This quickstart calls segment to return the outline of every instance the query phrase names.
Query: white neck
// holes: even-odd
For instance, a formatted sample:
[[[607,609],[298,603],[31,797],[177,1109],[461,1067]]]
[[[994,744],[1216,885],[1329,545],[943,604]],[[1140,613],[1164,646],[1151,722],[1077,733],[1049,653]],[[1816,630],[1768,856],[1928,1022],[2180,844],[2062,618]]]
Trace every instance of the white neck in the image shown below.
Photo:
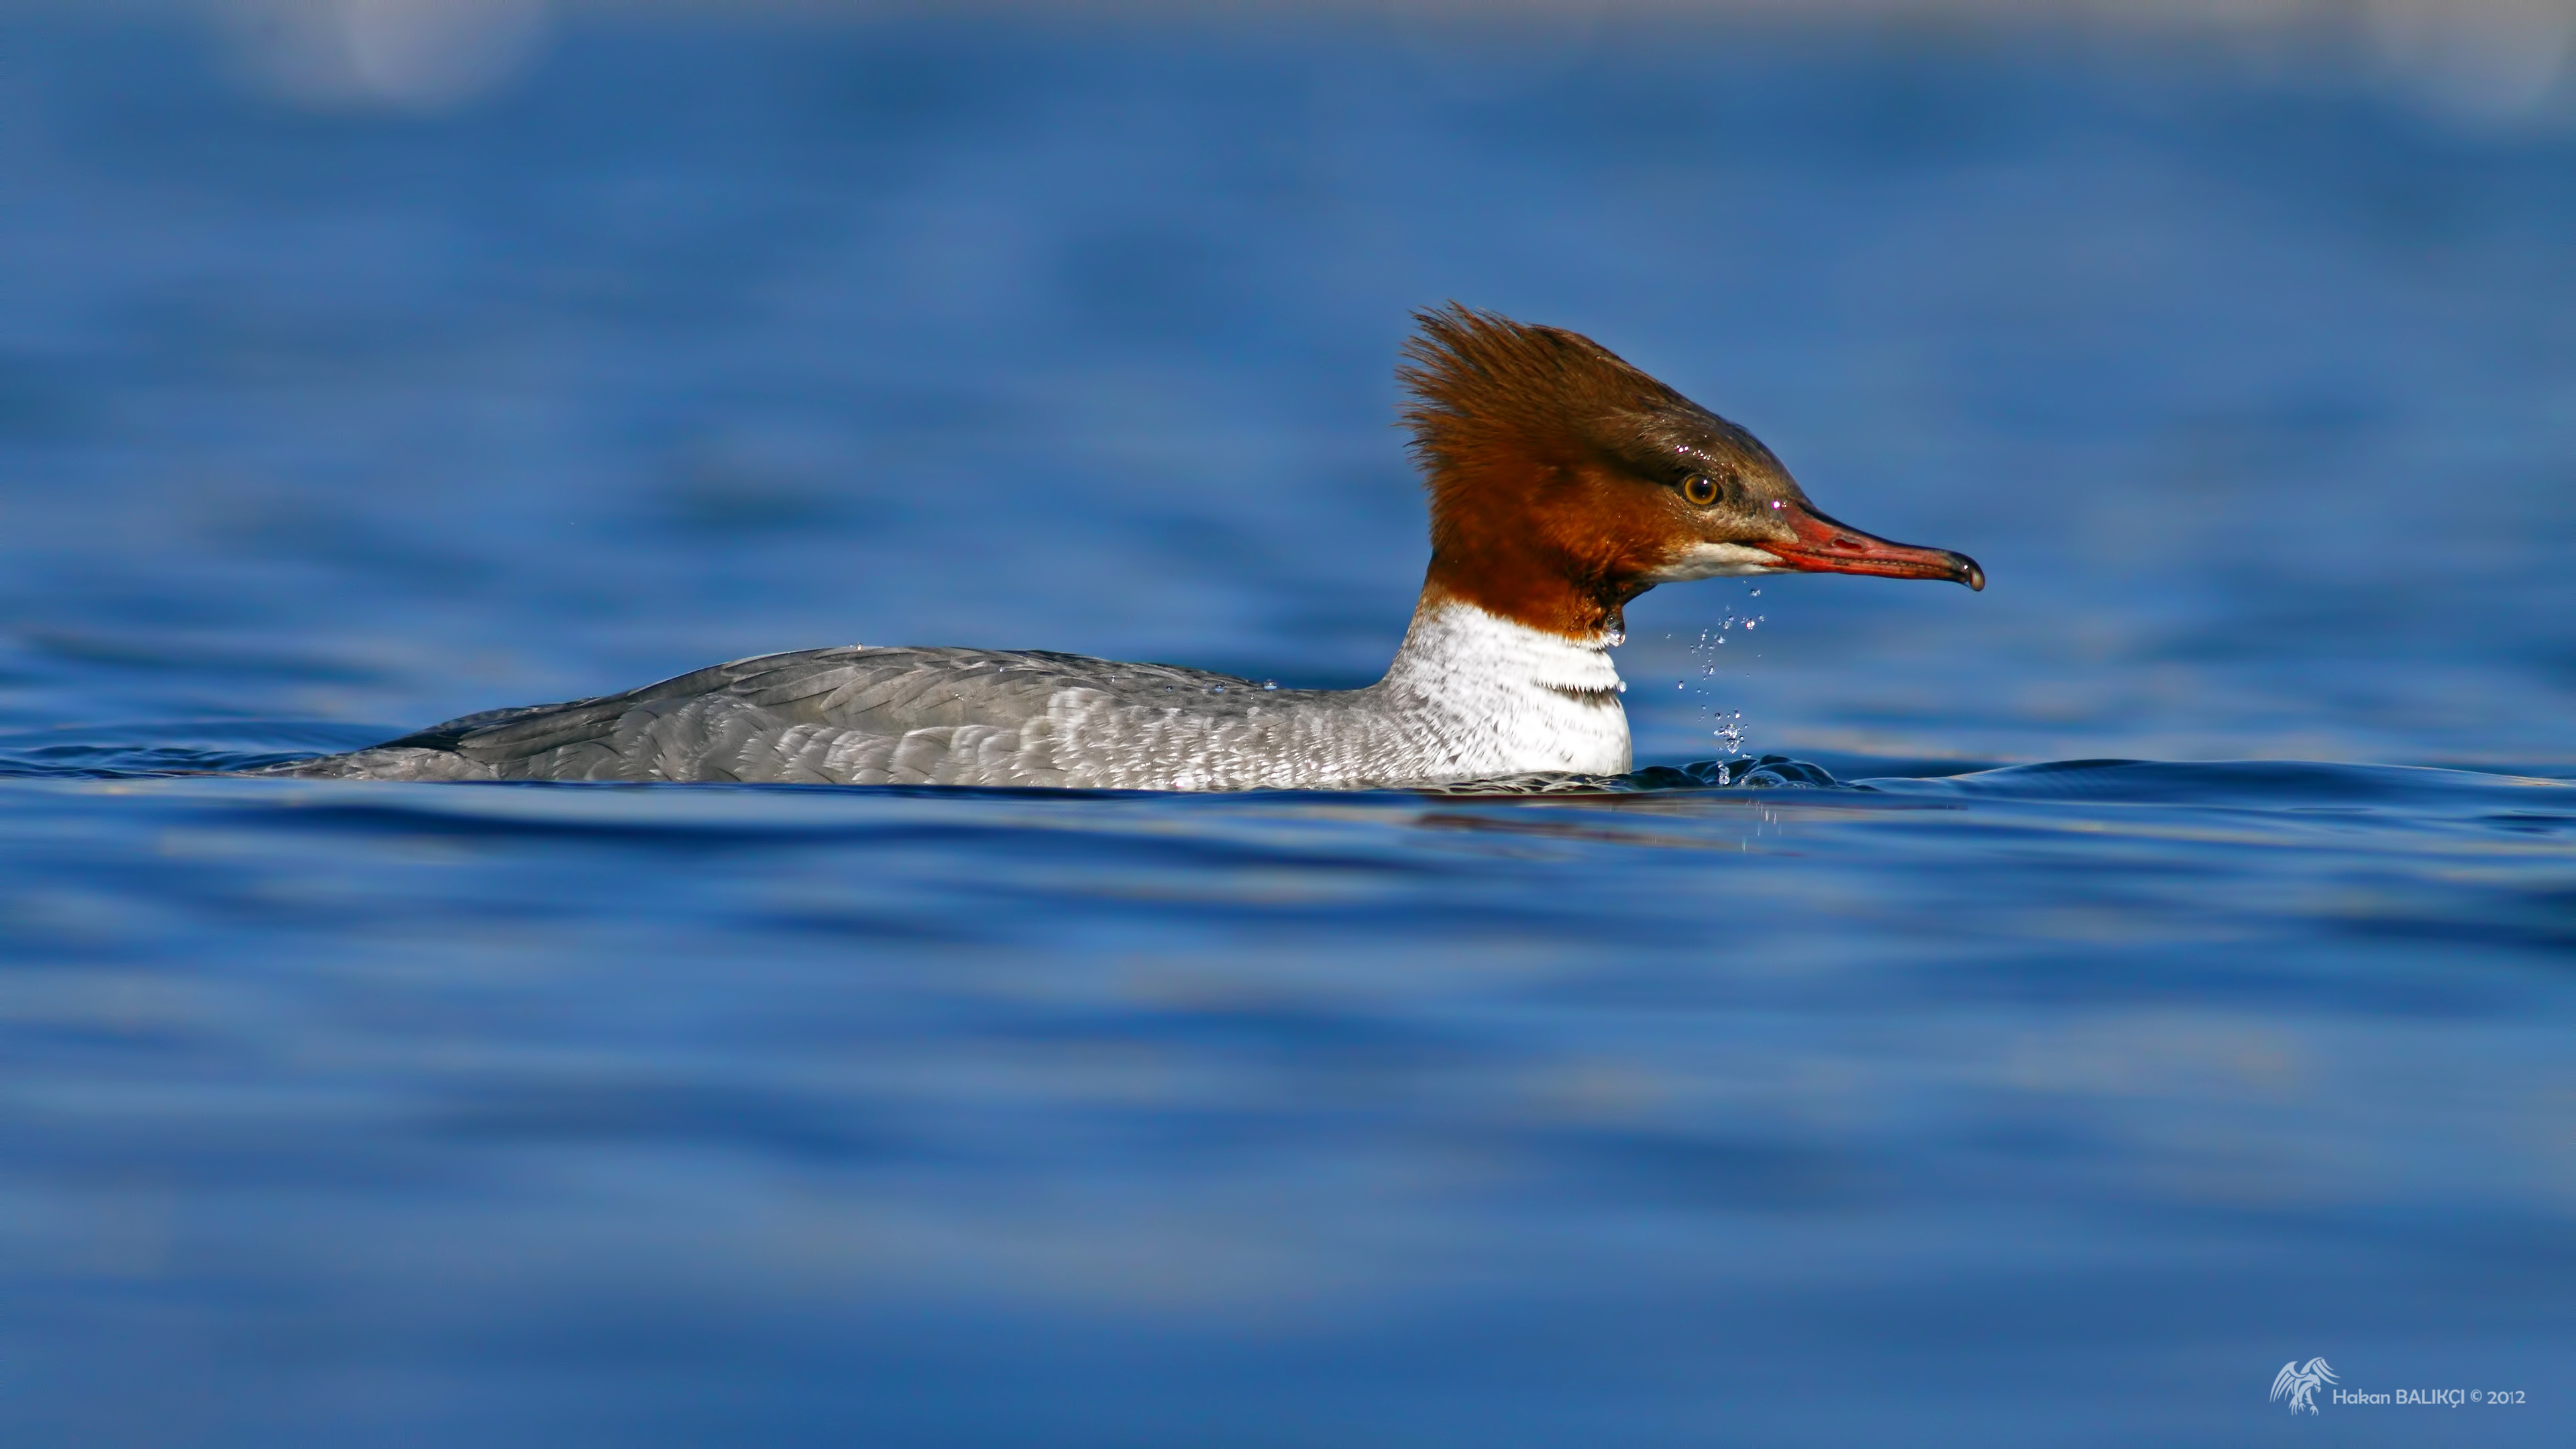
[[[1618,696],[1624,687],[1607,652],[1610,637],[1579,640],[1527,627],[1458,600],[1423,601],[1380,688],[1407,700],[1408,708],[1422,713],[1439,749],[1462,773],[1493,775],[1545,770],[1616,774],[1630,769],[1630,739]]]

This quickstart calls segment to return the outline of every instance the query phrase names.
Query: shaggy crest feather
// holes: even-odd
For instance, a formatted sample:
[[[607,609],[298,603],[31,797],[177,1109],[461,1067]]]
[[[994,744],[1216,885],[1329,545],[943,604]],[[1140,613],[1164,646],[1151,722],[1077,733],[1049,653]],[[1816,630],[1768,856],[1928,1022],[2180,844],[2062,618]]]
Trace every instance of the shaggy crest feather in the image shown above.
[[[1400,417],[1412,434],[1410,445],[1438,511],[1488,467],[1507,460],[1536,459],[1562,466],[1593,452],[1592,430],[1622,418],[1670,408],[1707,416],[1697,405],[1589,338],[1565,329],[1524,323],[1455,302],[1414,313],[1419,332],[1404,343],[1396,379],[1413,400]]]

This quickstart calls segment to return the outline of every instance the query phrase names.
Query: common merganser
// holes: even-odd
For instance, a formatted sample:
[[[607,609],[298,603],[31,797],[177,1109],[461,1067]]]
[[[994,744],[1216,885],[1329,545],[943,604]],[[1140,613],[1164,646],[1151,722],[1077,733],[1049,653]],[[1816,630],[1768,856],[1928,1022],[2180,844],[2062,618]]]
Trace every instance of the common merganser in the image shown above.
[[[1622,641],[1622,607],[1658,583],[1791,572],[1836,572],[1984,584],[1981,567],[1962,554],[1876,539],[1818,512],[1765,445],[1581,335],[1454,304],[1420,313],[1397,377],[1411,399],[1402,415],[1429,494],[1431,561],[1411,624],[1384,679],[1354,690],[1293,690],[1203,671],[1046,652],[853,645],[755,657],[704,669],[619,695],[472,714],[363,750],[275,767],[295,775],[398,780],[585,780],[936,784],[1194,791],[1420,785],[1543,772],[1617,775],[1631,769],[1630,737],[1609,649]]]

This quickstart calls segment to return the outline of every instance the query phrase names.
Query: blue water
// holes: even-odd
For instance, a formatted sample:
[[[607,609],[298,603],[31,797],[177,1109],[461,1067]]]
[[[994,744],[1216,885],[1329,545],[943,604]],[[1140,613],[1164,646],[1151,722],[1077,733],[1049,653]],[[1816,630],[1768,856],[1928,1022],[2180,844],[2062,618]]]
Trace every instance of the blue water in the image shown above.
[[[326,109],[264,91],[184,16],[14,9],[0,23],[0,1336],[0,1423],[10,1444],[1776,1444],[2567,1443],[2576,1414],[2576,120],[2446,112],[2324,34],[2234,51],[2209,40],[1966,26],[1469,28],[1430,22],[723,19],[687,10],[577,11],[520,77],[447,111]],[[1655,774],[1591,795],[1062,796],[904,789],[377,786],[185,773],[353,745],[462,711],[622,688],[728,656],[854,640],[1072,649],[1331,685],[1373,678],[1399,637],[1423,561],[1418,502],[1389,420],[1406,309],[1452,297],[1586,330],[1762,435],[1838,517],[1981,559],[1989,591],[1816,577],[1664,589],[1639,602],[1622,659],[1642,762],[1706,761],[1739,711],[1747,750],[1809,763],[1722,790]],[[2519,1405],[2338,1406],[2295,1424],[2266,1394],[2283,1361],[2325,1357],[2349,1390],[2519,1391]]]

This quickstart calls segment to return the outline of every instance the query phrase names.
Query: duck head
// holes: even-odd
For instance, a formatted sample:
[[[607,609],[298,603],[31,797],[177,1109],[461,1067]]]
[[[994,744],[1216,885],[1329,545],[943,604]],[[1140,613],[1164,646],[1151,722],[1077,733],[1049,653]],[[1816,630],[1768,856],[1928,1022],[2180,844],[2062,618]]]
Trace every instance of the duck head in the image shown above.
[[[1397,378],[1412,399],[1403,414],[1430,496],[1432,554],[1424,602],[1456,600],[1536,629],[1586,641],[1617,633],[1624,604],[1659,583],[1788,572],[1829,572],[1954,581],[1982,590],[1983,570],[1961,553],[1889,542],[1843,524],[1815,508],[1779,460],[1749,432],[1697,405],[1584,336],[1455,305],[1416,314],[1420,332],[1407,342]]]

